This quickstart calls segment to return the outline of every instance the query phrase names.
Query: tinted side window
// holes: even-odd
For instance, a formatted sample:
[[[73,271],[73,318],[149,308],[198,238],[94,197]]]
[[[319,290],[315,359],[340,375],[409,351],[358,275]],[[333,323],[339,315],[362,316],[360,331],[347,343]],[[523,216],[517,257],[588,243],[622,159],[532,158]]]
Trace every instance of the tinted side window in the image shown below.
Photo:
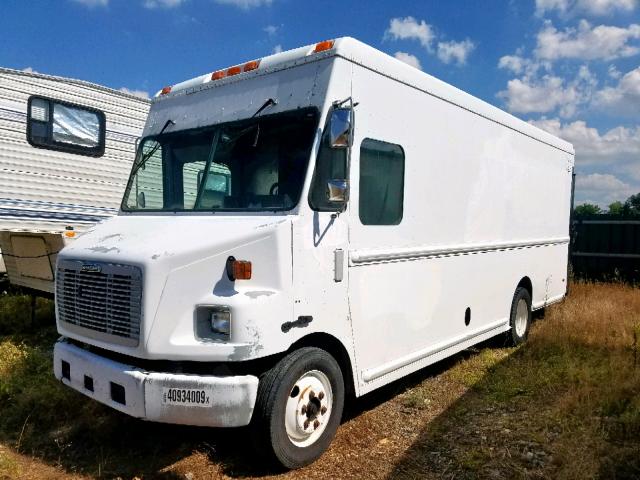
[[[359,212],[359,216],[363,225],[396,225],[401,222],[403,214],[404,167],[405,159],[403,149],[398,145],[365,138],[361,145],[360,154]]]
[[[98,110],[42,97],[33,96],[28,99],[28,112],[27,139],[32,146],[97,157],[103,155],[105,147],[105,114]]]

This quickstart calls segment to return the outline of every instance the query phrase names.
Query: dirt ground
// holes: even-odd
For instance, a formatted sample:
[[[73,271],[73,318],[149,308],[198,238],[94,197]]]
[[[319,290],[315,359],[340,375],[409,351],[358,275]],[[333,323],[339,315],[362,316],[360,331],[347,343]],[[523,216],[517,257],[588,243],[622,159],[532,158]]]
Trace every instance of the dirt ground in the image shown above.
[[[247,429],[219,430],[152,424],[130,419],[71,392],[58,393],[63,388],[46,377],[47,342],[56,337],[54,332],[0,335],[0,396],[0,478],[52,479],[57,478],[150,478],[175,479],[264,478],[318,479],[473,478],[505,479],[520,478],[640,478],[640,290],[623,285],[603,284],[575,284],[565,302],[551,307],[534,323],[528,344],[516,349],[501,348],[498,342],[490,342],[446,360],[372,394],[350,402],[342,425],[329,451],[314,464],[298,471],[280,472],[264,466],[251,450]],[[19,383],[13,376],[27,360],[35,363],[24,372]],[[23,379],[41,361],[41,376]],[[6,405],[22,401],[20,395],[33,398],[20,408]],[[46,415],[40,414],[38,407],[51,398]],[[36,386],[48,384],[43,398]]]

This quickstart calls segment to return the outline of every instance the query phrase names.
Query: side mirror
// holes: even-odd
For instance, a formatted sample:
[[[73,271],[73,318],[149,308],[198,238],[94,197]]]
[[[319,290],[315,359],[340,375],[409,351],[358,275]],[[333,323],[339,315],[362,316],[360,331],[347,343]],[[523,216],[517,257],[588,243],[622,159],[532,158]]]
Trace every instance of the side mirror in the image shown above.
[[[146,206],[146,200],[145,193],[143,192],[139,192],[137,196],[137,203],[139,208],[143,208],[143,210]]]
[[[332,111],[329,125],[330,143],[331,148],[348,148],[351,144],[351,134],[353,113],[351,108],[337,108]]]
[[[327,186],[327,197],[328,201],[332,202],[341,203],[346,203],[348,198],[348,181],[343,179],[333,179],[328,181]]]

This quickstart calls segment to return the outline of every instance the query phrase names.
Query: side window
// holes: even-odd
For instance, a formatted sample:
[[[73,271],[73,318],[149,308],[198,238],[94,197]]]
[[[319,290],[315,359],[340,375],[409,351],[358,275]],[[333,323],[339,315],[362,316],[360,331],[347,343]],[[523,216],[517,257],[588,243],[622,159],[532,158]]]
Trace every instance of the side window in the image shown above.
[[[27,139],[31,146],[97,157],[104,155],[105,143],[105,125],[106,121],[104,113],[98,110],[42,97],[33,96],[28,99],[27,128]]]
[[[328,181],[335,179],[347,179],[347,148],[338,149],[332,148],[329,144],[329,136],[325,128],[325,133],[323,136],[316,160],[315,169],[309,196],[309,204],[314,210],[323,211],[336,211],[339,206],[336,202],[330,202],[327,197]]]
[[[359,214],[362,225],[396,225],[401,222],[403,215],[404,178],[404,166],[405,160],[403,148],[397,145],[370,139],[364,139],[361,145],[360,152]]]

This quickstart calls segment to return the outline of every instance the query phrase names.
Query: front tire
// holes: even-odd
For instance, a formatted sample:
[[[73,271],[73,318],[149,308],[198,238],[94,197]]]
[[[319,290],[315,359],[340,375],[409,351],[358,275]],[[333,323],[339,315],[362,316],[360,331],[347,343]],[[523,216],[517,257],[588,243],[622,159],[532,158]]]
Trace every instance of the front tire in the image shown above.
[[[510,346],[516,346],[525,342],[528,335],[532,319],[532,312],[531,307],[532,301],[530,293],[525,288],[519,287],[515,291],[511,306],[510,315],[510,329],[506,334],[506,343]]]
[[[321,456],[330,444],[340,423],[344,405],[345,392],[343,376],[340,367],[334,358],[324,350],[313,347],[304,347],[287,355],[261,377],[252,422],[256,447],[270,459],[289,469],[299,468],[311,463]]]

